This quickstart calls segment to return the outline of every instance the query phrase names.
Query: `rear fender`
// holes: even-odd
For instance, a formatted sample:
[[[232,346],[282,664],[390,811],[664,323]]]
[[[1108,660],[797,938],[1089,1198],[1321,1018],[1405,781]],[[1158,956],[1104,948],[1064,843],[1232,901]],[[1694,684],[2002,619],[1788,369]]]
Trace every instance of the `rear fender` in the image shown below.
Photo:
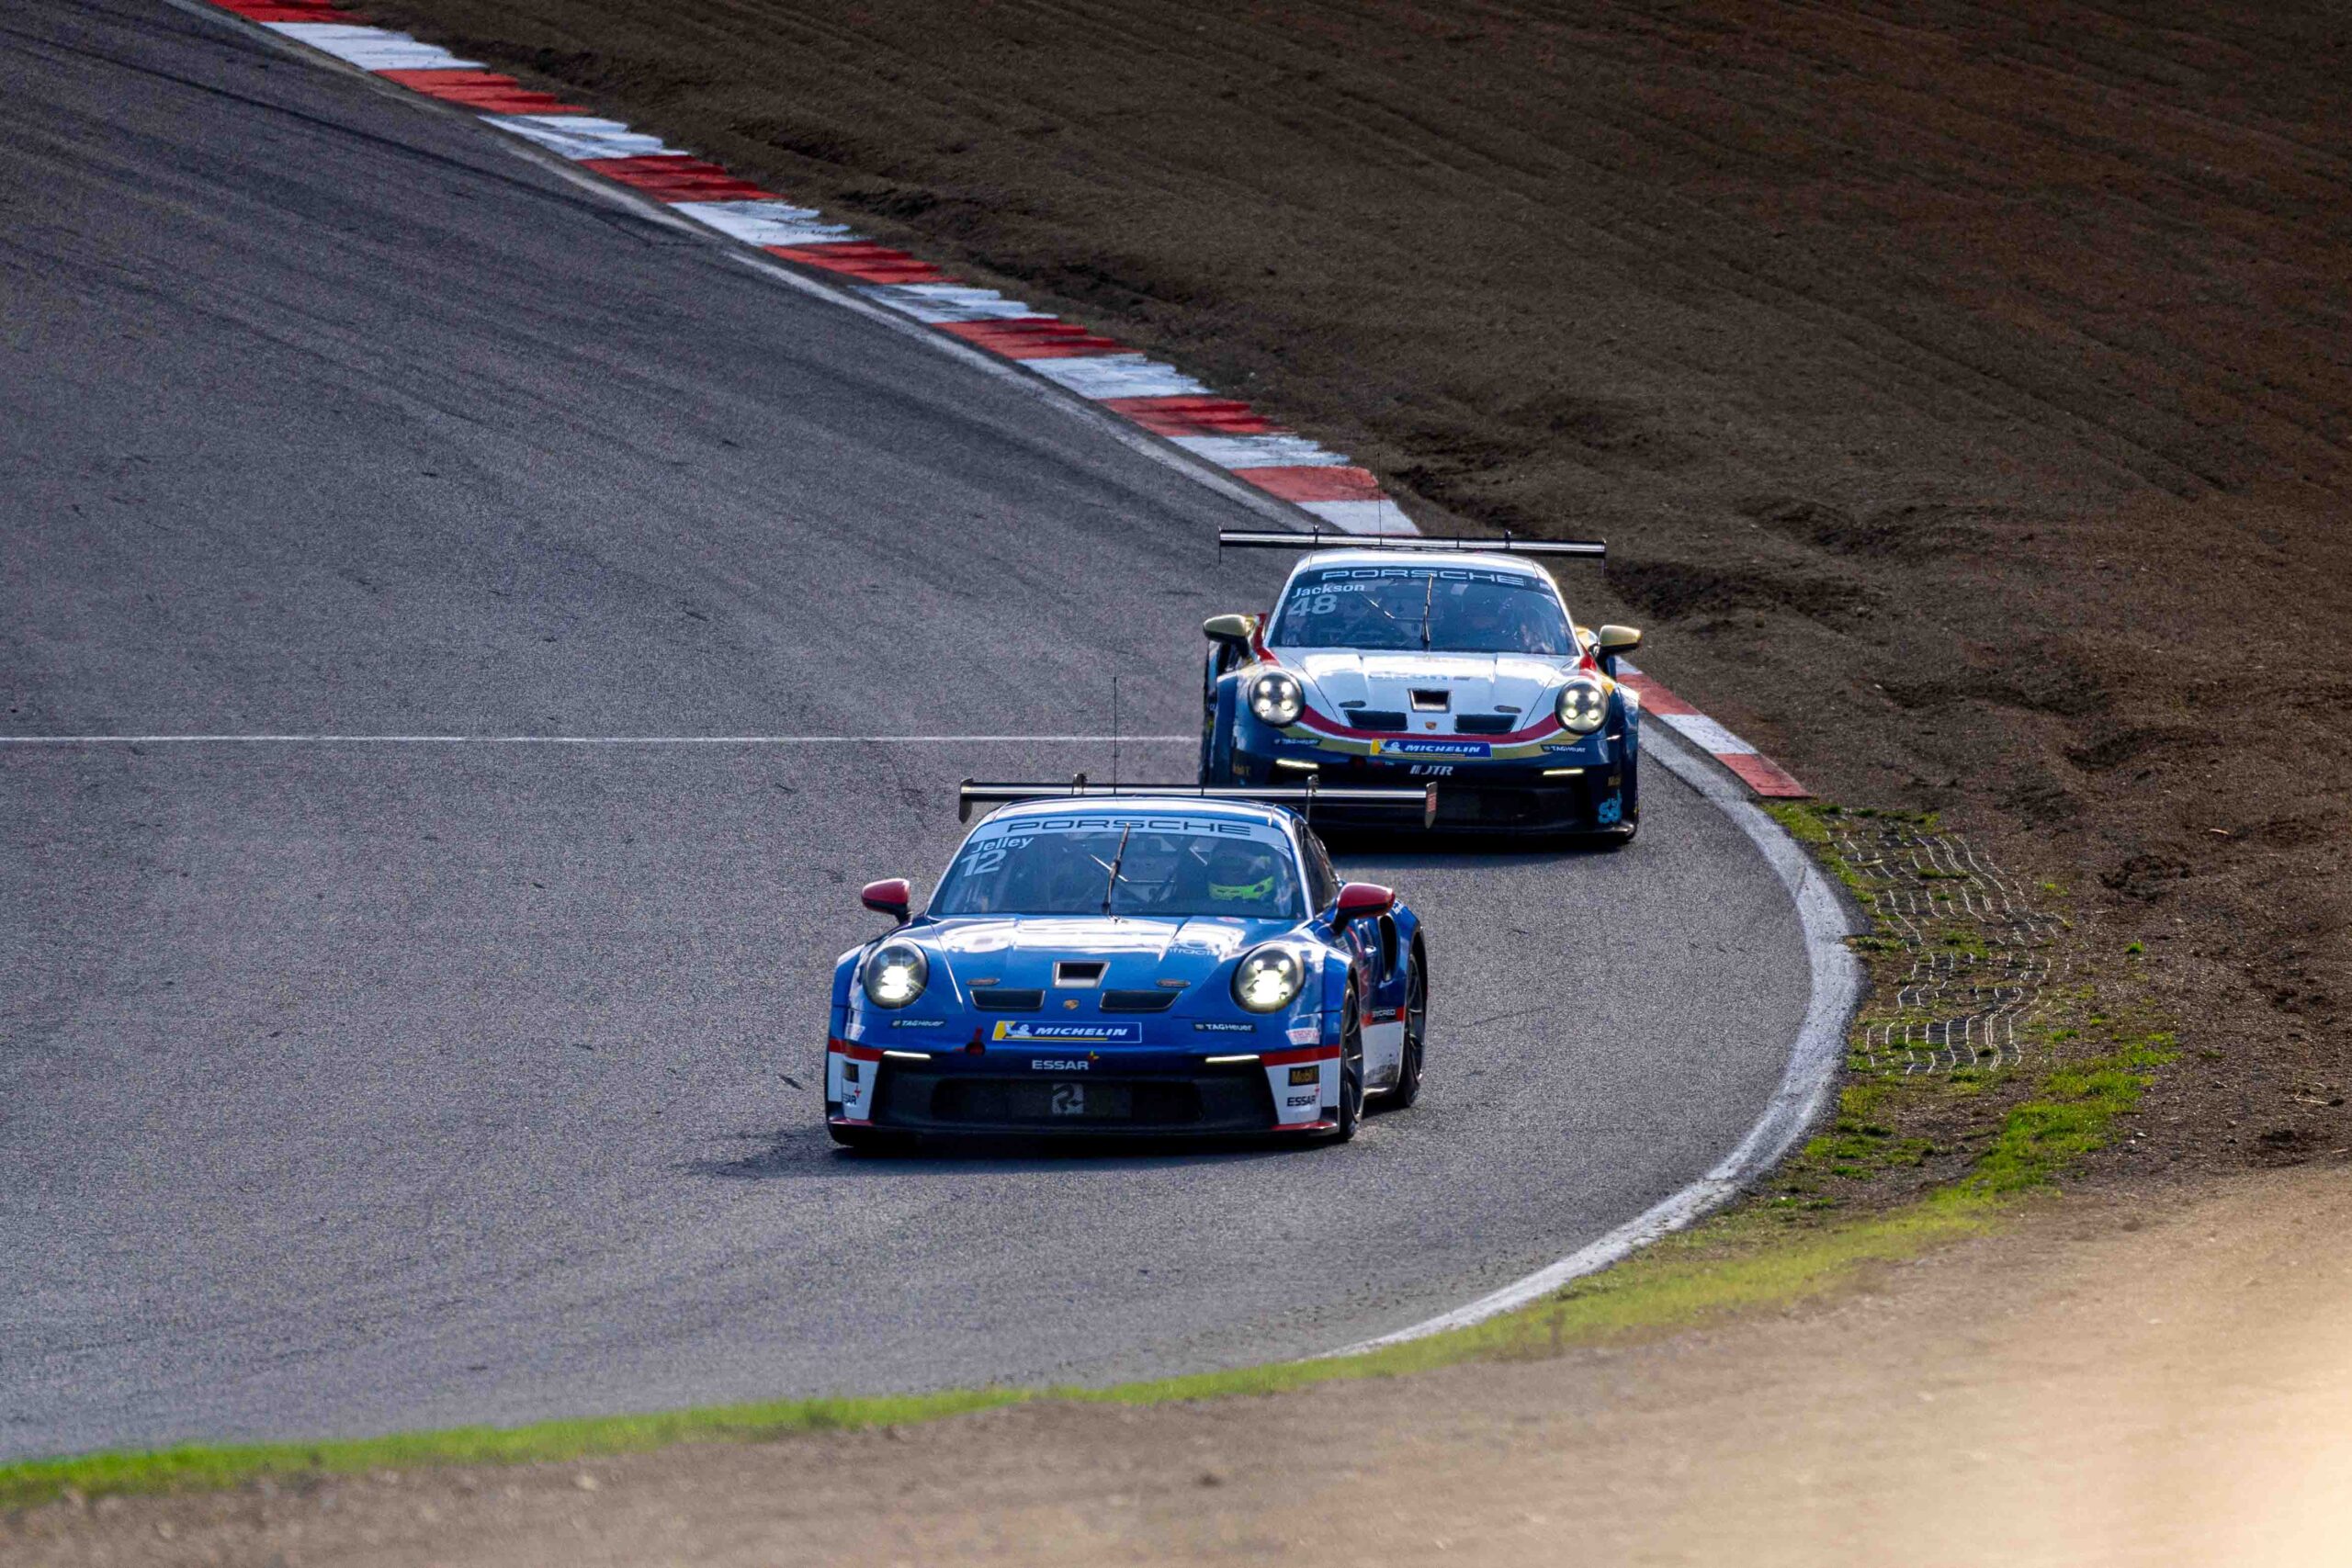
[[[1392,914],[1396,938],[1397,963],[1382,992],[1383,1000],[1388,1005],[1400,1007],[1404,1004],[1406,992],[1405,975],[1407,961],[1421,935],[1418,915],[1400,900]]]

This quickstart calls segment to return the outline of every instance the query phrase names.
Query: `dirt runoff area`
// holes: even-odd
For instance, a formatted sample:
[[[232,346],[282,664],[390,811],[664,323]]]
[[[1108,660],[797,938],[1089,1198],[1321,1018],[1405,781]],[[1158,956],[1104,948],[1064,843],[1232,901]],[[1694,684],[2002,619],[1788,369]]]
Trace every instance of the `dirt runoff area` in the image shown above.
[[[2310,1169],[2238,1175],[2180,1204],[2111,1190],[2069,1201],[2041,1220],[1873,1275],[1838,1296],[1667,1337],[1263,1398],[1154,1407],[1032,1406],[911,1427],[507,1470],[424,1471],[212,1495],[53,1505],[0,1520],[0,1560],[28,1568],[114,1564],[622,1565],[770,1568],[820,1562],[1074,1565],[1172,1561],[1348,1565],[1446,1562],[1989,1565],[2144,1563],[2177,1568],[2342,1563],[2352,1510],[2352,1177]]]
[[[2143,1118],[2141,1158],[2216,1170],[2328,1157],[2352,1144],[2347,867],[2352,825],[2352,12],[2330,0],[1788,4],[1727,0],[1307,0],[1197,6],[1150,1],[371,0],[367,11],[571,94],[907,247],[1136,344],[1368,463],[1423,524],[1609,537],[1606,573],[1566,577],[1581,617],[1644,624],[1646,664],[1835,799],[1945,812],[2013,867],[2063,886],[2118,951],[2137,941],[2192,1050]]]

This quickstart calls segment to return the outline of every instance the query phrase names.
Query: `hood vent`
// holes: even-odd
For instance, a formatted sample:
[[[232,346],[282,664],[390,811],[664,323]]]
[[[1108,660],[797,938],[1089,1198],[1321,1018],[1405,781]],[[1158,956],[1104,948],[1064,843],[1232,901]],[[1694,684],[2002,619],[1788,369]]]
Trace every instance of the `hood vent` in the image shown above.
[[[1409,705],[1412,711],[1419,713],[1444,712],[1449,710],[1451,694],[1447,690],[1413,689],[1408,692]]]
[[[1182,993],[1172,989],[1127,989],[1113,988],[1102,991],[1100,1000],[1101,1010],[1105,1013],[1151,1013],[1168,1010]]]
[[[991,987],[975,987],[970,993],[973,1005],[979,1010],[1000,1012],[1034,1011],[1041,1010],[1044,1002],[1044,994],[1041,988]]]
[[[1100,986],[1106,968],[1105,961],[1062,961],[1056,964],[1054,969],[1054,986],[1058,988],[1091,988]]]

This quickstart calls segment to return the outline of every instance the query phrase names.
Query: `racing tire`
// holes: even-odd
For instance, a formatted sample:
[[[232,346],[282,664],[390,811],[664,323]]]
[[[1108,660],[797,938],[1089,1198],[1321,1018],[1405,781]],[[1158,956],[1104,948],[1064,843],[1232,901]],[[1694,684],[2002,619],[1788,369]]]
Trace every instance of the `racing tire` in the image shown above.
[[[1400,1110],[1411,1106],[1418,1099],[1423,1077],[1428,997],[1425,953],[1417,941],[1408,960],[1404,1042],[1396,1081],[1382,1099],[1384,1110]]]
[[[873,1156],[903,1156],[912,1153],[915,1147],[915,1136],[904,1132],[869,1127],[852,1127],[828,1124],[828,1132],[834,1143],[854,1153]]]
[[[1350,1142],[1356,1134],[1362,1119],[1364,1098],[1363,1078],[1363,1055],[1360,1014],[1352,995],[1347,1006],[1343,1031],[1340,1093],[1336,1128],[1328,1140],[1335,1144]]]

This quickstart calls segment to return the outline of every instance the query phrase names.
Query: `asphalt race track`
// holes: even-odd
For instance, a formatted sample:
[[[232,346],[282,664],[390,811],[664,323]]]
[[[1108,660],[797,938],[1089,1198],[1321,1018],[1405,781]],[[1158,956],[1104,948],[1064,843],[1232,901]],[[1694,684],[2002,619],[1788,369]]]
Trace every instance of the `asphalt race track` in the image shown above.
[[[470,740],[0,744],[0,1457],[201,1438],[326,1435],[785,1395],[1162,1373],[1323,1350],[1412,1322],[1544,1265],[1697,1177],[1741,1139],[1780,1079],[1808,997],[1804,940],[1788,897],[1735,824],[1653,764],[1643,840],[1619,855],[1358,855],[1355,872],[1400,885],[1432,922],[1436,994],[1426,1097],[1344,1148],[1112,1155],[989,1150],[868,1162],[832,1150],[815,1103],[829,964],[875,927],[855,886],[902,871],[925,888],[956,840],[956,780],[1109,768],[1102,744],[907,742],[906,737],[1102,733],[1116,675],[1126,731],[1183,735],[1195,725],[1200,617],[1265,602],[1283,563],[1216,554],[1213,529],[1264,522],[1063,405],[787,286],[522,158],[488,130],[155,0],[42,3],[0,19],[0,736],[458,736]],[[802,744],[514,745],[530,737],[877,737]],[[1125,772],[1189,777],[1191,745],[1127,745]]]

